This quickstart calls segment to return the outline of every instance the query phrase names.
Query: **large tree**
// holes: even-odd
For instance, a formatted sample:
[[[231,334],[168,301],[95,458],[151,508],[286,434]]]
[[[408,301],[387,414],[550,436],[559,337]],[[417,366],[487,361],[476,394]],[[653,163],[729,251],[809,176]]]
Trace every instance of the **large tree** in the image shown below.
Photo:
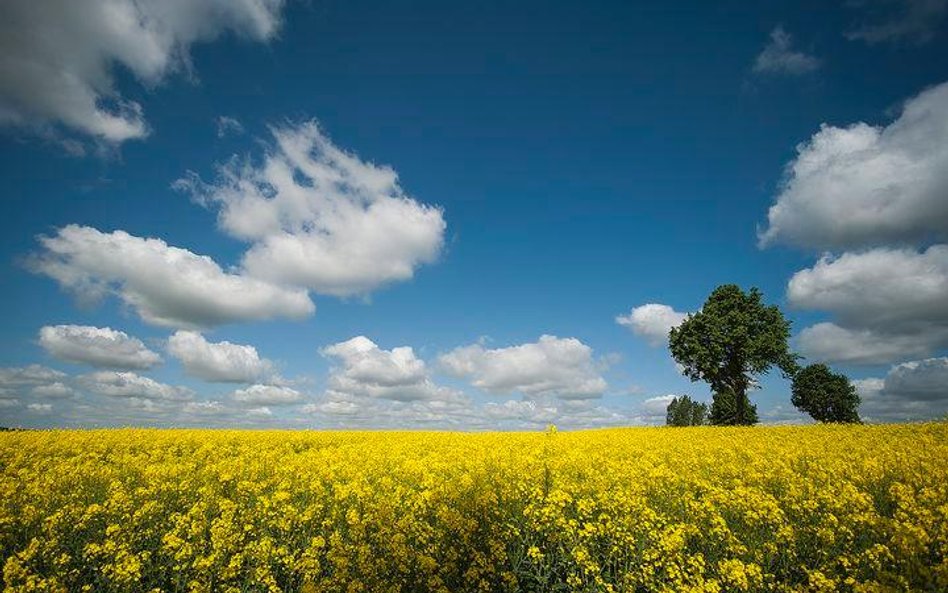
[[[858,412],[860,398],[854,386],[845,375],[834,373],[824,364],[819,363],[807,366],[798,372],[794,378],[792,386],[792,404],[819,422],[860,423]]]
[[[678,327],[671,329],[669,343],[672,355],[692,381],[706,381],[713,391],[710,419],[712,424],[737,425],[749,425],[757,422],[756,408],[748,398],[748,390],[756,384],[755,378],[776,366],[790,379],[798,369],[797,356],[789,349],[790,323],[776,306],[764,304],[759,290],[752,287],[747,294],[738,286],[730,284],[720,286],[713,291],[700,311],[690,315]]]
[[[707,420],[707,404],[693,400],[687,395],[679,397],[674,397],[668,405],[666,409],[666,424],[669,426],[697,426],[706,424]]]

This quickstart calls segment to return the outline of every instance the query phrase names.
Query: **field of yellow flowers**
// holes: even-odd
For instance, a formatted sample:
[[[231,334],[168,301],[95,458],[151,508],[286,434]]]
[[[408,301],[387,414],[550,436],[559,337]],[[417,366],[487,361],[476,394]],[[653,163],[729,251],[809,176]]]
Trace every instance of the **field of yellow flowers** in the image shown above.
[[[534,433],[320,432],[165,430],[38,431],[0,434],[0,553],[5,591],[193,592],[598,591],[659,592],[801,591],[948,591],[948,422],[910,425],[719,428],[646,428]]]

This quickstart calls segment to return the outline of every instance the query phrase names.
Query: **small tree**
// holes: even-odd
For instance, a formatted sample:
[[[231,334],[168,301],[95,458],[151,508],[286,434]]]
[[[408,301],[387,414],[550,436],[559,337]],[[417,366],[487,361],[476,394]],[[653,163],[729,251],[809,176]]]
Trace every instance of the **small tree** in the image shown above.
[[[799,371],[794,378],[792,386],[792,404],[819,422],[860,423],[858,412],[860,398],[854,386],[845,375],[833,373],[827,365],[819,363],[810,365]]]
[[[669,342],[672,355],[692,381],[704,381],[710,384],[713,396],[709,419],[713,425],[749,425],[758,422],[756,407],[750,403],[747,392],[755,384],[754,377],[767,373],[774,366],[779,367],[786,377],[792,377],[798,369],[797,356],[789,350],[790,323],[783,316],[778,307],[763,305],[761,292],[753,287],[747,294],[737,285],[721,285],[713,291],[699,312],[689,315],[681,325],[671,330]]]
[[[706,424],[707,420],[707,405],[703,403],[692,400],[687,394],[679,397],[675,397],[668,405],[666,411],[666,424],[669,426],[697,426]]]

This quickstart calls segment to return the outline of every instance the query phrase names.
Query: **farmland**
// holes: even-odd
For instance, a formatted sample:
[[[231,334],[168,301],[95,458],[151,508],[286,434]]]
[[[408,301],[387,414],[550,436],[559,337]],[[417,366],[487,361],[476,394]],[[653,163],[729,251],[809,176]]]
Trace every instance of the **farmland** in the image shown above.
[[[637,428],[570,432],[494,433],[159,430],[31,431],[0,434],[0,552],[5,591],[230,591],[633,591],[637,592],[812,591],[948,591],[948,423],[874,426]]]

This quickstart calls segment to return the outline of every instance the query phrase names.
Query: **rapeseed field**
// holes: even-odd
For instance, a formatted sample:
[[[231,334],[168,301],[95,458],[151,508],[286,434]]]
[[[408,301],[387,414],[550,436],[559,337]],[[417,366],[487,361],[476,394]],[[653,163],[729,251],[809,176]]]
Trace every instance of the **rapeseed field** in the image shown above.
[[[423,591],[828,592],[948,591],[948,423],[908,425],[721,428],[646,428],[526,433],[340,432],[157,430],[36,431],[0,434],[0,550],[5,591],[176,592],[419,592]]]

